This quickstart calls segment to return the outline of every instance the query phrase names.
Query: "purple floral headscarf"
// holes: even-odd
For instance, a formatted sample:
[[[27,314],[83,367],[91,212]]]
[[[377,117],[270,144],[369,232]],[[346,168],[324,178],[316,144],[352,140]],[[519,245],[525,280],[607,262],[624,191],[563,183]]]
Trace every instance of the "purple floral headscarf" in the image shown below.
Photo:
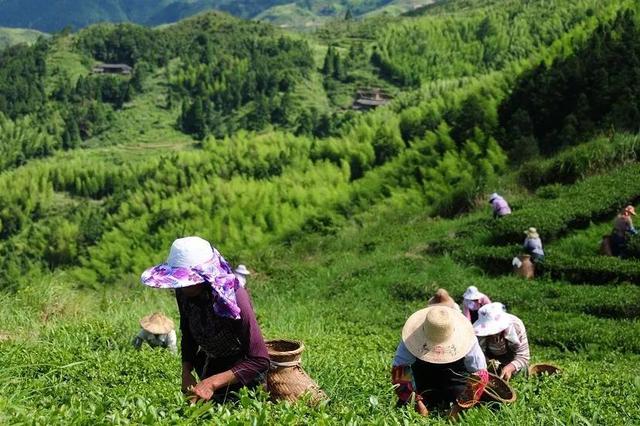
[[[239,287],[239,283],[230,266],[217,250],[213,248],[213,257],[208,261],[192,267],[172,267],[165,263],[147,269],[141,276],[141,282],[145,285],[156,288],[171,289],[177,289],[207,282],[210,284],[214,298],[213,308],[216,315],[227,318],[239,319],[241,311],[237,303],[235,291]]]

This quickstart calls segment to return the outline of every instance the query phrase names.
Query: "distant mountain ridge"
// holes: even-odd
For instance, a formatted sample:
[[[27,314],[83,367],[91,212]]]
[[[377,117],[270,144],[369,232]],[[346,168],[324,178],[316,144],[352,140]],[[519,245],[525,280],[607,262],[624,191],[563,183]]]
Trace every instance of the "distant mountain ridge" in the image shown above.
[[[58,31],[68,26],[78,29],[100,21],[119,22],[129,21],[143,24],[152,25],[173,22],[206,10],[217,9],[228,12],[237,16],[248,18],[269,7],[287,2],[289,0],[0,0],[0,26],[28,28],[49,32]]]
[[[0,27],[25,28],[48,32],[56,32],[68,27],[79,29],[98,22],[133,22],[146,25],[156,25],[174,22],[207,10],[217,9],[242,18],[254,18],[269,21],[282,26],[301,27],[320,24],[329,18],[345,16],[348,10],[354,17],[381,11],[397,14],[433,2],[434,0],[233,0],[0,0]]]

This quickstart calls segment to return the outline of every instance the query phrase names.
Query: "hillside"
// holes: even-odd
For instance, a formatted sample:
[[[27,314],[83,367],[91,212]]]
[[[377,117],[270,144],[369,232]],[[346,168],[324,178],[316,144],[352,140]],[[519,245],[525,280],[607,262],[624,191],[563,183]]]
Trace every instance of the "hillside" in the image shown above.
[[[75,29],[79,29],[98,22],[132,22],[150,25],[174,22],[201,12],[214,9],[225,11],[243,17],[251,17],[263,10],[286,0],[172,0],[151,1],[147,0],[74,0],[70,1],[58,0],[0,0],[0,26],[31,28],[47,32],[59,31],[68,26]]]
[[[219,424],[424,424],[412,410],[396,409],[388,371],[404,320],[441,285],[459,300],[466,286],[474,284],[524,319],[535,360],[558,362],[566,374],[537,380],[515,379],[518,402],[498,409],[482,406],[466,413],[461,424],[625,424],[640,415],[634,364],[639,360],[640,240],[632,240],[629,259],[599,256],[598,245],[621,206],[640,203],[640,79],[640,9],[636,1],[458,0],[418,9],[409,16],[376,16],[356,21],[334,20],[309,33],[292,34],[267,23],[239,19],[225,13],[207,13],[155,29],[132,24],[101,24],[0,51],[0,363],[0,423]],[[129,347],[140,316],[159,309],[178,319],[173,296],[138,285],[141,270],[164,259],[173,239],[194,233],[208,239],[234,264],[245,263],[256,272],[248,285],[265,335],[305,340],[304,366],[331,396],[329,405],[269,404],[264,393],[231,405],[185,405],[179,389],[179,357],[146,348],[137,353]],[[538,227],[548,255],[535,282],[524,282],[511,275],[511,259],[519,253],[523,229]],[[350,108],[358,91],[376,87],[391,98],[389,104],[367,112]],[[485,198],[496,190],[507,195],[515,214],[498,222],[492,219]],[[93,69],[102,62],[128,64],[123,73],[97,73]],[[447,423],[436,412],[432,424]]]
[[[306,31],[316,29],[329,22],[360,19],[377,15],[396,16],[435,2],[437,0],[370,0],[366,1],[352,0],[333,1],[329,0],[315,0],[311,1],[299,1],[273,6],[257,14],[254,19],[269,22],[280,27]]]
[[[40,36],[46,37],[47,35],[38,31],[29,30],[25,29],[9,28],[0,28],[0,50],[6,47],[13,45],[22,43],[31,44],[35,42]]]
[[[270,21],[278,25],[300,28],[318,25],[328,19],[343,18],[348,10],[355,17],[383,8],[395,14],[411,9],[428,1],[391,0],[310,0],[301,1],[281,0],[161,0],[157,1],[137,0],[0,0],[0,26],[28,28],[48,32],[56,32],[69,27],[77,30],[98,22],[130,22],[152,26],[167,23],[172,23],[205,11],[216,10],[223,11],[242,18],[253,18]]]

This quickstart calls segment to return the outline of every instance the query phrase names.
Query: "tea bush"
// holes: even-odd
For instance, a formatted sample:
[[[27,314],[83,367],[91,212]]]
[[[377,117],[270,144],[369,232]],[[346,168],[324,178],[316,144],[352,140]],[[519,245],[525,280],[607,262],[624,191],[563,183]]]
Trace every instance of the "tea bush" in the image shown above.
[[[531,189],[555,183],[566,184],[572,184],[593,174],[610,171],[625,164],[636,162],[640,155],[640,137],[636,135],[621,134],[613,138],[601,137],[591,142],[568,149],[553,157],[548,159],[532,161],[523,165],[518,173],[518,179],[521,184]]]
[[[496,244],[504,244],[518,242],[523,240],[523,231],[532,226],[537,228],[544,242],[555,239],[565,234],[571,229],[584,228],[594,221],[613,217],[621,207],[640,199],[640,183],[638,179],[640,172],[640,165],[632,164],[615,170],[608,174],[591,177],[557,192],[559,198],[553,199],[529,199],[520,210],[515,210],[513,214],[496,222],[492,230],[492,242]]]

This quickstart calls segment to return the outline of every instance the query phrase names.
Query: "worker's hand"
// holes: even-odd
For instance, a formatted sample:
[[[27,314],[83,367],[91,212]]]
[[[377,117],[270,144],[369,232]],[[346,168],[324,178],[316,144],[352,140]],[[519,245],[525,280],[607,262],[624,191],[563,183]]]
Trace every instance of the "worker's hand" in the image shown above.
[[[200,399],[207,401],[211,399],[215,391],[215,387],[213,381],[209,378],[204,380],[203,380],[193,387],[191,392]]]
[[[501,378],[506,381],[509,381],[512,375],[515,373],[516,369],[514,365],[510,363],[510,364],[507,365],[503,367],[501,374]]]
[[[192,388],[196,386],[197,382],[195,378],[191,372],[189,371],[184,371],[183,369],[182,378],[182,384],[181,388],[183,393],[185,393],[190,392]]]
[[[416,410],[421,416],[425,416],[425,417],[429,415],[429,411],[424,403],[424,402],[419,400],[419,401],[416,402]]]

